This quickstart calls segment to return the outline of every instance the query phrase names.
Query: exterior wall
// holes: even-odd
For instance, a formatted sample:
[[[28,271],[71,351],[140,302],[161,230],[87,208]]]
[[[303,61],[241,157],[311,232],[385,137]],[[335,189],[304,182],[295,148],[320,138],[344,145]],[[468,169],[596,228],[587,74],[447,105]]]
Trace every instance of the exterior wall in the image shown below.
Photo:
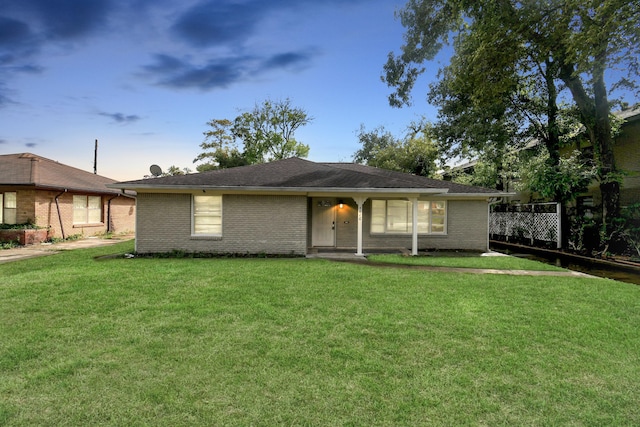
[[[635,203],[640,203],[640,118],[625,125],[621,134],[616,139],[616,144],[614,147],[614,153],[618,167],[628,174],[624,176],[621,191],[621,205],[623,206]]]
[[[17,206],[16,217],[16,223],[19,224],[36,221],[34,207],[36,195],[36,191],[32,189],[14,188],[12,189],[8,188],[4,191],[16,191],[16,202]]]
[[[447,235],[418,235],[418,250],[434,249],[443,250],[476,250],[483,251],[487,250],[488,240],[488,206],[486,201],[464,201],[448,200],[447,205]],[[411,248],[412,244],[412,235],[374,235],[370,234],[371,210],[371,203],[368,199],[363,208],[363,246],[366,253],[366,249],[389,248],[396,248],[400,247]]]
[[[33,222],[37,226],[49,228],[49,237],[68,237],[72,235],[90,236],[107,232],[108,200],[114,196],[102,196],[102,221],[96,224],[78,225],[73,225],[73,195],[82,193],[73,193],[67,192],[62,194],[58,191],[38,190],[33,188],[19,187],[2,187],[2,191],[15,191],[17,195],[17,206],[16,219],[17,223]],[[135,231],[135,199],[128,197],[121,196],[111,200],[111,226],[110,231],[117,233]],[[60,212],[59,216],[55,199],[57,195]]]
[[[135,214],[135,199],[130,197],[120,196],[112,199],[111,197],[105,198],[104,206],[105,220],[109,208],[108,204],[109,204],[108,200],[111,199],[110,205],[110,218],[109,231],[118,234],[135,232],[136,215]]]
[[[457,249],[487,251],[488,233],[488,206],[486,201],[463,201],[449,200],[447,204],[447,235],[418,235],[418,245],[420,250],[430,249],[451,250]],[[379,235],[370,233],[371,213],[371,200],[367,200],[363,207],[363,246],[364,250],[405,248],[410,249],[412,245],[412,235]],[[357,244],[357,206],[353,200],[345,198],[345,204],[342,209],[336,208],[336,240],[338,248],[355,248]]]
[[[195,237],[191,235],[191,194],[165,194],[139,193],[137,199],[137,226],[136,247],[137,253],[160,253],[178,250],[187,252],[257,254],[261,253],[305,255],[307,246],[307,198],[303,196],[275,196],[223,195],[223,229],[221,237]]]

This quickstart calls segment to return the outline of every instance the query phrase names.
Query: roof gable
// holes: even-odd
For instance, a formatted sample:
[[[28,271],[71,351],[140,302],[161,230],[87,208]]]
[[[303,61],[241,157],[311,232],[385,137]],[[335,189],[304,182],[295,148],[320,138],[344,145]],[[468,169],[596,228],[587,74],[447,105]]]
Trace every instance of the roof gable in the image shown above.
[[[29,153],[17,153],[19,154],[0,155],[0,185],[25,185],[41,188],[67,190],[100,193],[118,193],[118,190],[110,189],[105,185],[117,182],[115,180],[79,169],[39,156]]]
[[[323,189],[363,191],[368,190],[385,190],[393,191],[408,190],[431,190],[438,192],[452,194],[495,194],[497,191],[464,185],[352,163],[318,163],[298,158],[289,158],[283,160],[266,163],[178,176],[171,176],[131,181],[108,185],[112,188],[141,189],[187,189],[191,188],[248,189],[296,189],[309,191]]]

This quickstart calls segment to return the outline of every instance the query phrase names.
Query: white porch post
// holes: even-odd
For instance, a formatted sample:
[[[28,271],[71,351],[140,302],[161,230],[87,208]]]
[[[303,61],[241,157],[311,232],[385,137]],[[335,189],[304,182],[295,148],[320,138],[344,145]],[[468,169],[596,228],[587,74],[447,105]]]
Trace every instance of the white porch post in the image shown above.
[[[363,256],[363,206],[368,197],[353,197],[353,199],[357,204],[358,209],[357,226],[357,249],[356,256]]]
[[[417,256],[418,254],[418,198],[411,198],[410,200],[412,204],[412,256]]]

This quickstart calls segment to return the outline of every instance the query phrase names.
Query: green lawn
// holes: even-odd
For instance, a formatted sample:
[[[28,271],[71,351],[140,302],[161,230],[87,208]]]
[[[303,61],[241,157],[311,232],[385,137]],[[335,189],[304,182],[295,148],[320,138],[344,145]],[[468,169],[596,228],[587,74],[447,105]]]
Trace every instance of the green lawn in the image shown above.
[[[314,259],[93,259],[99,255],[132,251],[130,242],[109,247],[77,251],[0,265],[0,425],[155,425],[353,425],[640,425],[640,287],[601,279],[558,277],[523,277],[463,274],[384,268]]]
[[[412,257],[395,254],[370,255],[367,257],[370,261],[398,264],[409,265],[443,267],[453,267],[508,270],[558,271],[567,271],[559,267],[531,260],[509,256],[484,256],[469,254],[465,255],[449,254],[441,254],[437,253],[433,255]]]

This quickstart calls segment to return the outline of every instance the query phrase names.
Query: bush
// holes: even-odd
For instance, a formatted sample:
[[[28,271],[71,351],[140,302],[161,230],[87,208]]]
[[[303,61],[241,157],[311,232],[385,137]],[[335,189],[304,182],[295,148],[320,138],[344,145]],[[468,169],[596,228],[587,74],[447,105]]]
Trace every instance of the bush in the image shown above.
[[[0,229],[18,230],[31,229],[42,229],[47,227],[44,227],[38,226],[30,222],[25,222],[27,223],[17,224],[0,224]]]

